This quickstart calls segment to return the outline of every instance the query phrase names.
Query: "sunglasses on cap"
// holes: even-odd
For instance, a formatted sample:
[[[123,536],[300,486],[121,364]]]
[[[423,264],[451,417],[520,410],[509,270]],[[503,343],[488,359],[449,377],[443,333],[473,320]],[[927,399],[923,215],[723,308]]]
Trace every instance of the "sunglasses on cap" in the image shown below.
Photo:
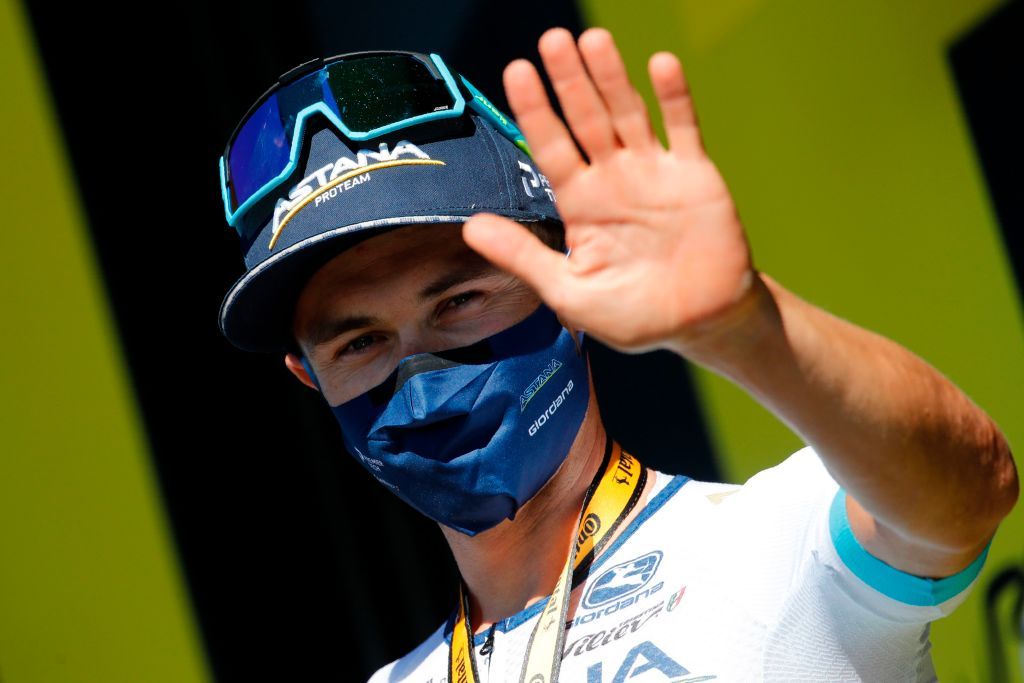
[[[413,126],[457,122],[468,106],[529,155],[530,151],[520,129],[463,76],[451,72],[439,55],[402,51],[364,51],[311,60],[282,75],[250,108],[232,132],[219,163],[222,196],[228,224],[242,234],[245,214],[293,174],[298,166],[304,130],[311,116],[318,114],[326,118],[346,139],[361,142]]]

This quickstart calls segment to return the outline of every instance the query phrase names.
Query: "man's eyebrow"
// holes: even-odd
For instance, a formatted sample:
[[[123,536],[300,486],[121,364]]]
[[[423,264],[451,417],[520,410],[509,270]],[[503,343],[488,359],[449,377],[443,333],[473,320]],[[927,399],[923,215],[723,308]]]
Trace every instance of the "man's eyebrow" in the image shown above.
[[[418,295],[421,301],[432,298],[460,284],[480,277],[497,274],[503,272],[487,260],[482,260],[460,266],[455,270],[444,274],[423,288]],[[316,348],[329,342],[351,330],[383,324],[378,317],[363,315],[350,315],[344,317],[325,320],[311,328],[307,333],[308,342],[311,348]]]
[[[498,274],[502,271],[488,261],[483,260],[464,265],[453,271],[445,274],[435,280],[421,290],[418,297],[421,301],[435,297],[451,288],[468,281],[485,276]]]
[[[308,331],[307,337],[312,348],[318,347],[331,341],[337,337],[352,330],[377,325],[381,323],[380,319],[371,316],[359,315],[351,315],[340,318],[326,320],[316,325]]]

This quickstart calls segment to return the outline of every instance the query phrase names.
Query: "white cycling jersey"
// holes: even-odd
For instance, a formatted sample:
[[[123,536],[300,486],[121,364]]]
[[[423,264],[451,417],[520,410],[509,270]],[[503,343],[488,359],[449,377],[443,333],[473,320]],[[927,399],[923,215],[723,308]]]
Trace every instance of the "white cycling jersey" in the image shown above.
[[[809,446],[740,485],[699,481],[658,472],[649,502],[617,539],[596,559],[585,582],[573,592],[559,676],[560,682],[611,683],[662,681],[935,681],[928,622],[948,614],[967,597],[987,556],[988,547],[963,572],[938,580],[918,577],[886,565],[863,549],[850,531],[845,510],[845,494]],[[474,637],[480,681],[518,681],[525,649],[535,621],[546,603],[545,599],[496,624],[493,629]],[[440,683],[446,681],[453,615],[413,651],[376,672],[370,682],[401,681]]]

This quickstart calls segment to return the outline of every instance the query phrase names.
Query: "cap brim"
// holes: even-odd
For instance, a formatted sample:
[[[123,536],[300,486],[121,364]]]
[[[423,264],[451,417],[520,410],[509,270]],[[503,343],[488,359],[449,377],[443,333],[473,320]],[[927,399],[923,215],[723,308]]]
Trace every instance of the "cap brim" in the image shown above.
[[[257,352],[284,352],[288,347],[291,326],[296,300],[313,273],[339,253],[365,239],[395,228],[416,224],[463,223],[471,217],[456,215],[433,216],[415,215],[368,222],[343,227],[312,236],[275,254],[240,277],[225,295],[219,310],[219,325],[222,333],[233,345],[243,350]]]

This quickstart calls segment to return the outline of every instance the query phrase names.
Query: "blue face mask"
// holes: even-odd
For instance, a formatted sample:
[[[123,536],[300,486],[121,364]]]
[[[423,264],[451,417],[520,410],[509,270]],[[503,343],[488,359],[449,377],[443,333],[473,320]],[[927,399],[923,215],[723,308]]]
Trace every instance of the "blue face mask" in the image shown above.
[[[340,426],[347,449],[375,477],[413,507],[434,520],[471,536],[513,517],[519,508],[539,491],[564,461],[583,421],[589,401],[589,380],[585,354],[576,340],[547,305],[543,305],[519,323],[467,347],[436,353],[422,353],[406,357],[383,383],[351,400],[331,408]],[[320,386],[306,358],[301,361],[314,382]]]

